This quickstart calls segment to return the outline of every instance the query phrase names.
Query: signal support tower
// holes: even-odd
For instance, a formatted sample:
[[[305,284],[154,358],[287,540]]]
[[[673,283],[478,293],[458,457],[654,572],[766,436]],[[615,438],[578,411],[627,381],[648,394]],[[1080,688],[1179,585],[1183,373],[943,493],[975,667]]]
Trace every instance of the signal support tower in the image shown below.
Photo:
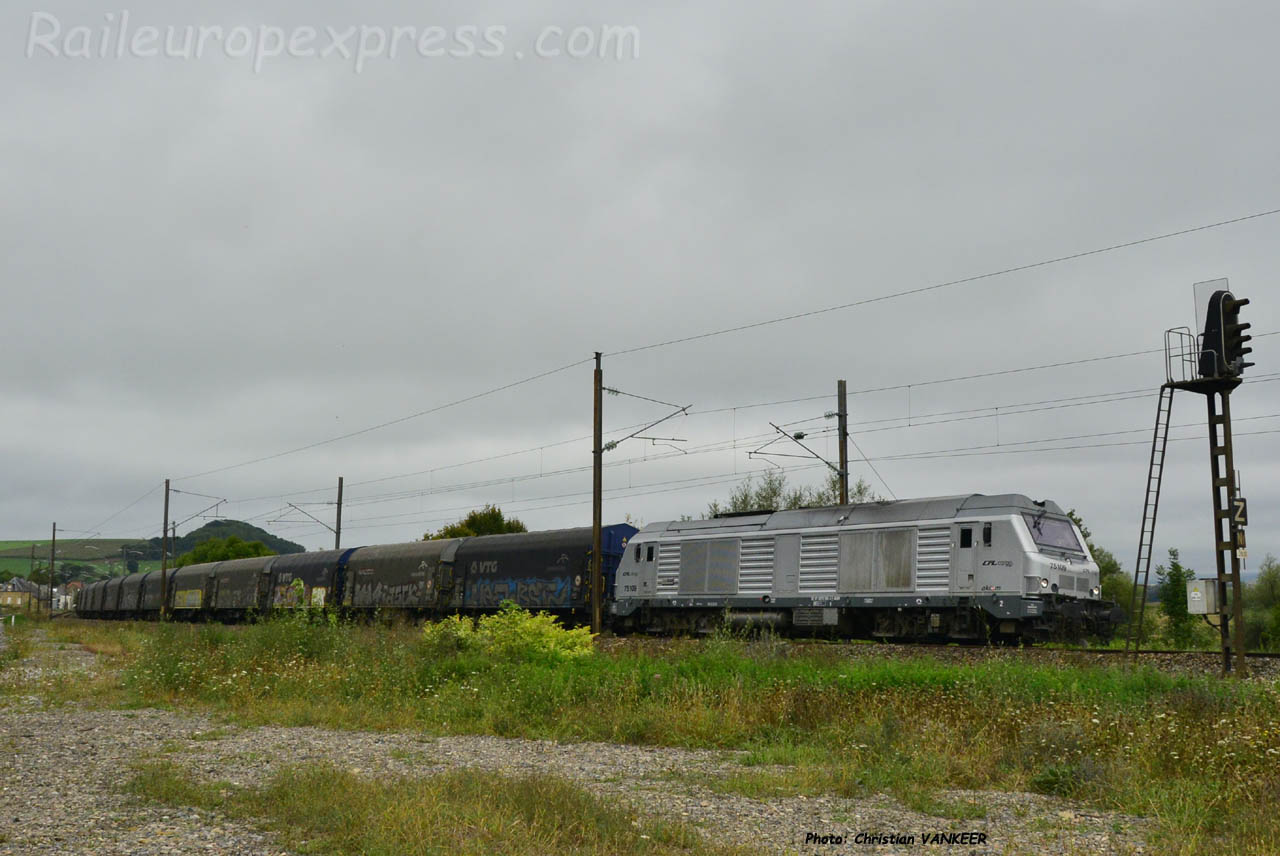
[[[1214,287],[1205,306],[1203,332],[1196,336],[1187,328],[1174,328],[1165,332],[1166,381],[1160,392],[1130,609],[1130,627],[1125,648],[1136,653],[1140,647],[1160,490],[1174,390],[1182,390],[1205,395],[1207,407],[1217,582],[1218,626],[1221,638],[1223,674],[1232,672],[1241,677],[1246,671],[1240,562],[1245,545],[1244,528],[1247,521],[1243,497],[1239,497],[1235,474],[1230,413],[1230,393],[1241,384],[1243,371],[1254,364],[1246,361],[1249,324],[1239,322],[1239,309],[1250,301],[1234,297],[1228,289],[1226,279],[1197,285]],[[1232,598],[1226,597],[1229,585]]]

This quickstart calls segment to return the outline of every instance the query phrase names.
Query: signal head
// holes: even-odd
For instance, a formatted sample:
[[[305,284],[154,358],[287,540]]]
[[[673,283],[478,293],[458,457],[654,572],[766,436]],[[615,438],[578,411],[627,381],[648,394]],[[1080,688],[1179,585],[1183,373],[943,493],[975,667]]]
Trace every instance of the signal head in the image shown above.
[[[1253,364],[1244,360],[1245,355],[1251,353],[1252,349],[1244,345],[1253,338],[1244,332],[1251,328],[1251,324],[1239,322],[1239,309],[1249,303],[1249,299],[1239,299],[1228,293],[1224,293],[1221,303],[1221,317],[1222,353],[1228,372],[1237,376]]]

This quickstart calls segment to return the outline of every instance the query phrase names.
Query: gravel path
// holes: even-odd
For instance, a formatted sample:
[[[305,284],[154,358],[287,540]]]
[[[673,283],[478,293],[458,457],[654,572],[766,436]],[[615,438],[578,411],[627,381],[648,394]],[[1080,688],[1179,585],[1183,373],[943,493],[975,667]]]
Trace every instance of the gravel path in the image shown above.
[[[759,800],[713,792],[699,782],[742,771],[738,753],[597,744],[572,744],[475,736],[433,738],[411,733],[341,732],[313,728],[233,727],[204,716],[156,710],[88,710],[72,706],[45,710],[36,696],[10,691],[0,697],[0,778],[4,779],[0,813],[0,854],[138,854],[288,854],[271,836],[207,812],[141,804],[118,791],[130,763],[141,756],[164,757],[190,770],[195,778],[252,786],[266,780],[281,764],[325,760],[364,775],[426,775],[456,767],[553,774],[576,782],[609,799],[625,799],[643,812],[679,817],[698,825],[710,839],[756,846],[763,853],[843,854],[880,853],[987,853],[1084,854],[1143,853],[1148,821],[1094,811],[1036,795],[983,792],[945,792],[939,799],[979,803],[987,814],[978,820],[950,820],[913,812],[886,795],[857,800],[832,797]],[[8,668],[6,682],[42,680],[52,669],[86,672],[98,668],[95,657],[78,649],[39,645],[31,657]],[[985,843],[922,846],[921,833],[950,831],[985,834]],[[855,843],[858,833],[917,836],[912,845]],[[809,833],[843,838],[843,843],[804,843]]]

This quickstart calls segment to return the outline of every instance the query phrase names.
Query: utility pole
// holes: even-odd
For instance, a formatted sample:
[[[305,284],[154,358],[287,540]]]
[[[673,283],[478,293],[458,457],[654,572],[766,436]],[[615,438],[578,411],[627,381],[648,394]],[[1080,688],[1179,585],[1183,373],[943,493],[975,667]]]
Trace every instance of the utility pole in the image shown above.
[[[593,523],[593,544],[590,575],[591,595],[591,628],[593,633],[598,633],[602,630],[603,583],[601,570],[602,536],[602,472],[603,450],[602,409],[602,382],[601,353],[596,351],[593,390],[594,409],[593,432],[593,497],[592,501]]]
[[[848,450],[847,452],[848,437],[847,388],[845,380],[840,379],[838,383],[838,417],[839,453],[840,505],[847,505],[849,501],[848,485],[849,479]]]
[[[167,607],[168,601],[168,557],[169,541],[168,537],[170,485],[170,480],[166,477],[165,482],[164,502],[162,526],[161,608],[160,612],[162,621],[167,617],[168,611]]]
[[[341,537],[343,490],[344,480],[342,476],[338,476],[336,514],[336,522],[334,530],[335,538],[335,549],[340,549]]]
[[[55,521],[52,526],[50,553],[49,590],[49,614],[51,619],[53,615],[54,601],[54,595],[56,548],[56,535],[57,529]]]
[[[28,577],[29,582],[33,576],[34,578],[35,570],[35,546],[33,542],[31,546],[30,569]],[[28,591],[28,596],[26,604],[26,611],[29,616],[32,610],[30,592]],[[37,585],[37,596],[38,594],[38,583]]]

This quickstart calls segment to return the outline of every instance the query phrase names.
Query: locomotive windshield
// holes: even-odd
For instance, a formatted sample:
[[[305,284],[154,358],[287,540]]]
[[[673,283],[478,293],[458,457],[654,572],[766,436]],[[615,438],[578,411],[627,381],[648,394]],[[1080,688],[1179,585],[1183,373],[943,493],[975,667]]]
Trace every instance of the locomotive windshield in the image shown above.
[[[1075,534],[1074,528],[1069,520],[1048,517],[1043,514],[1022,513],[1035,543],[1038,547],[1065,550],[1080,553],[1084,552]]]

